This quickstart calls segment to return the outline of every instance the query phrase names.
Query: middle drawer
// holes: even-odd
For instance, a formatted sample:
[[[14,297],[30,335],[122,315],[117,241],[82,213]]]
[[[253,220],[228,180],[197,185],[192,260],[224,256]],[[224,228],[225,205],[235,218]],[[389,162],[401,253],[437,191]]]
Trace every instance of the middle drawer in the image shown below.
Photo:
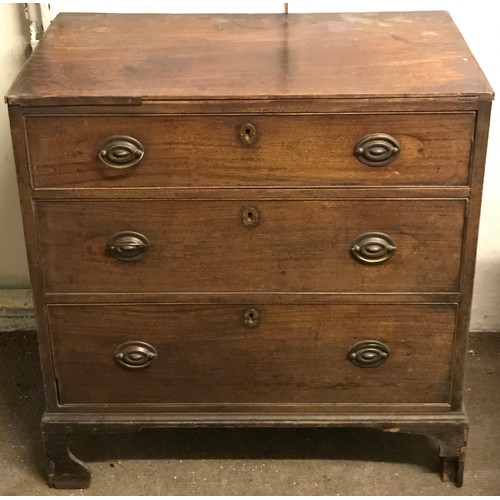
[[[461,247],[466,201],[459,199],[440,200],[418,199],[383,200],[382,199],[330,201],[165,201],[37,201],[36,207],[41,263],[45,270],[44,285],[46,292],[110,292],[275,292],[284,291],[307,292],[458,292]]]

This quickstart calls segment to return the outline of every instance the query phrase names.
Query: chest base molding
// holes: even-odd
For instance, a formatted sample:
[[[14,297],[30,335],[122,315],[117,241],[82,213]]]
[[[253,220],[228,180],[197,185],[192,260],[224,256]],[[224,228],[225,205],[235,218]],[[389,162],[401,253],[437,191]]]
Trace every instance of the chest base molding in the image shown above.
[[[76,457],[71,450],[72,441],[80,434],[140,431],[149,428],[165,428],[254,427],[316,428],[321,427],[336,428],[349,427],[377,429],[385,432],[424,435],[433,439],[438,443],[441,466],[441,476],[444,481],[452,481],[458,486],[462,486],[464,458],[468,431],[468,420],[464,411],[450,413],[394,414],[389,413],[373,414],[365,413],[356,415],[350,414],[279,413],[273,414],[216,412],[210,413],[117,414],[89,413],[77,414],[45,413],[42,419],[42,432],[46,447],[49,464],[49,484],[56,488],[85,488],[89,486],[91,474],[89,467]]]

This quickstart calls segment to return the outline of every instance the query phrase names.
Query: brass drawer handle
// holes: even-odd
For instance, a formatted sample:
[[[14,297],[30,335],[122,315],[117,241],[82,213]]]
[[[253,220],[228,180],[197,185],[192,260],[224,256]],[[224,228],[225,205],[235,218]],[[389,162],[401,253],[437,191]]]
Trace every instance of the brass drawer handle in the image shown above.
[[[255,125],[251,123],[245,123],[240,127],[239,132],[239,137],[241,142],[245,145],[250,145],[254,144],[257,140],[258,136],[257,129]]]
[[[258,210],[253,207],[249,206],[243,208],[241,212],[241,218],[242,222],[245,226],[250,228],[258,225],[260,220],[260,216]]]
[[[108,167],[116,169],[128,169],[138,164],[142,159],[144,155],[144,148],[138,140],[132,137],[124,136],[113,136],[108,138],[104,144],[98,149],[98,158]]]
[[[139,341],[130,341],[122,344],[117,347],[114,354],[115,360],[121,365],[127,368],[131,368],[135,369],[140,368],[144,368],[150,365],[157,357],[157,351],[153,346],[145,342]]]
[[[387,260],[393,255],[396,250],[395,242],[391,237],[383,233],[372,232],[370,233],[365,233],[359,236],[352,242],[351,249],[351,253],[355,260],[364,264],[378,264]]]
[[[142,259],[147,251],[150,247],[150,243],[147,237],[139,233],[131,231],[124,231],[115,234],[109,238],[106,246],[106,250],[109,255],[120,261],[134,261]]]
[[[246,310],[243,316],[243,321],[244,325],[250,328],[254,328],[258,326],[260,322],[260,316],[259,312],[255,309],[253,308],[249,308],[251,309]]]
[[[359,161],[369,166],[384,166],[395,160],[401,151],[401,147],[399,143],[394,137],[387,134],[379,133],[364,136],[355,146],[354,153]]]
[[[364,368],[371,368],[378,367],[386,361],[390,354],[388,347],[384,343],[374,340],[366,340],[355,343],[348,350],[347,358],[350,362],[359,367]]]

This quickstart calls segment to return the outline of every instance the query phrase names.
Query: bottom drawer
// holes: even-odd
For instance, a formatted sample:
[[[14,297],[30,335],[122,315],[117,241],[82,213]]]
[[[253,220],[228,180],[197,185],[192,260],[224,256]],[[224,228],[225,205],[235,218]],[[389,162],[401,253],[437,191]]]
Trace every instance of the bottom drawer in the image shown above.
[[[450,304],[306,305],[207,305],[122,304],[118,305],[47,305],[60,404],[235,404],[334,404],[449,403],[456,306]]]

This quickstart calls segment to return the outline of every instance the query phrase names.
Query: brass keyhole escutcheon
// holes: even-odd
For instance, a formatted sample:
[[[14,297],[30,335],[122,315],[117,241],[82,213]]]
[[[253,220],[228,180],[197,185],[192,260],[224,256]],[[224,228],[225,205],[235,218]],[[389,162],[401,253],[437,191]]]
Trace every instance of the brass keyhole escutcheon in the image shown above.
[[[245,145],[251,145],[255,143],[258,137],[257,133],[257,129],[255,125],[251,123],[245,123],[240,127],[239,134],[240,141]]]
[[[254,328],[258,326],[260,322],[260,316],[259,312],[255,309],[253,308],[249,308],[251,309],[246,310],[243,317],[243,321],[245,325],[246,326],[250,328]]]
[[[244,207],[241,212],[241,218],[242,222],[245,226],[250,228],[257,226],[260,220],[260,215],[256,208],[250,206],[248,207]]]

